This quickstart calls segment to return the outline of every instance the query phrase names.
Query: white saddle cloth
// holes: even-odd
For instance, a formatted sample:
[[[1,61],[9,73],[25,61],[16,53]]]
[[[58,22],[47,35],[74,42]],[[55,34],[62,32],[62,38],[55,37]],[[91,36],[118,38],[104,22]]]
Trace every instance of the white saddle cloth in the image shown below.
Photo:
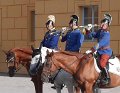
[[[109,59],[108,63],[109,61],[109,72],[110,72],[119,76],[120,76],[120,60],[116,57],[113,59]],[[100,73],[102,71],[98,68],[95,57],[94,60],[94,62],[95,68],[98,73]]]
[[[46,50],[47,51],[48,50],[50,52],[54,51],[52,52],[59,52],[57,51],[56,50],[44,47],[42,47],[41,50],[42,62],[43,64],[45,62],[45,58],[47,54]],[[32,57],[31,64],[35,64],[38,63],[40,55],[39,53],[38,55],[36,55],[33,59]]]

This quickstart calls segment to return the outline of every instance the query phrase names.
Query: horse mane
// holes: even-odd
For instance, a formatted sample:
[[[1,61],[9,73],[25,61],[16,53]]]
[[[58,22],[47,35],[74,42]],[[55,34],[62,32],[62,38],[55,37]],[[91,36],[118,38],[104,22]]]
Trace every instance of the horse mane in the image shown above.
[[[61,53],[71,56],[75,56],[79,59],[85,54],[78,53],[80,52],[76,52],[64,51],[60,51]]]
[[[20,51],[30,55],[32,55],[32,49],[30,48],[12,48],[14,49],[10,49],[9,52],[15,52]],[[29,49],[29,50],[28,51],[28,49]]]

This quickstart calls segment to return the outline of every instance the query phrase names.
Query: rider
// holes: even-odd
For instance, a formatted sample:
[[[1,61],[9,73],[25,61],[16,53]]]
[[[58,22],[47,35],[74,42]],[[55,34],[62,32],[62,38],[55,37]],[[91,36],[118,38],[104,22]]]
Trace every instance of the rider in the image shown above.
[[[108,27],[109,27],[112,20],[112,18],[110,14],[105,14],[105,16],[104,14],[105,18],[101,20],[100,29],[98,31],[92,32],[89,33],[88,36],[91,37],[97,38],[98,43],[92,48],[90,49],[92,50],[87,50],[86,52],[87,54],[92,53],[94,53],[96,50],[100,56],[100,65],[102,69],[100,70],[102,70],[101,75],[106,77],[102,79],[102,84],[105,85],[109,84],[110,78],[109,73],[106,67],[106,65],[109,59],[112,54],[112,49],[110,47],[110,32],[108,31]]]
[[[66,28],[63,28],[62,35],[62,37],[61,42],[65,42],[66,40],[66,46],[65,51],[78,52],[79,52],[79,50],[82,44],[84,39],[84,35],[82,34],[78,28],[78,21],[79,19],[77,15],[73,15],[72,14],[71,19],[69,23],[69,29],[67,33],[65,34],[67,35],[64,35],[64,31],[66,31]],[[73,79],[73,78],[71,74],[67,72],[62,69],[59,71],[59,75],[56,76],[56,80],[59,80],[57,82],[64,82],[62,80],[64,77],[60,79],[59,76],[66,76],[67,79],[71,78],[71,82]],[[56,83],[55,81],[55,87],[57,87]],[[61,87],[61,88],[65,86],[64,85],[62,86]],[[71,84],[73,83],[72,81]],[[54,88],[53,86],[52,88]]]
[[[52,49],[58,49],[58,43],[60,35],[60,31],[57,31],[55,28],[55,16],[53,15],[49,15],[48,17],[48,21],[46,23],[46,27],[48,31],[46,33],[44,37],[43,41],[42,41],[40,46],[43,45],[41,46],[46,47]],[[53,88],[55,88],[55,86],[50,87]]]
[[[58,43],[60,35],[60,31],[59,33],[55,28],[55,16],[54,15],[50,15],[49,14],[48,19],[46,23],[46,27],[48,31],[46,33],[44,37],[44,38],[40,44],[40,48],[41,46],[46,47],[52,49],[57,49],[58,47]],[[40,66],[40,64],[36,64],[34,65],[30,65],[30,71],[31,75],[36,75],[38,70]],[[41,55],[39,59],[42,59]]]
[[[84,35],[83,35],[78,27],[78,23],[79,17],[77,15],[73,15],[72,14],[71,19],[69,23],[70,30],[65,34],[67,35],[63,35],[61,41],[61,42],[65,42],[66,40],[66,44],[65,51],[78,52],[79,52],[79,50],[82,44],[84,39]]]
[[[46,27],[48,31],[46,33],[42,42],[41,43],[43,47],[45,47],[53,49],[58,49],[58,43],[60,35],[60,32],[55,29],[55,16],[54,15],[50,15],[49,14],[48,19],[46,23]]]

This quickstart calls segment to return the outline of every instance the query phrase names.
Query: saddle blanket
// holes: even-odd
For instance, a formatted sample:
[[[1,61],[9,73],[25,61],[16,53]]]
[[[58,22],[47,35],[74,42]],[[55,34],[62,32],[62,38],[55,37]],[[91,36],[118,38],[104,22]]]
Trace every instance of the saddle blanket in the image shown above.
[[[108,63],[109,61],[109,72],[120,76],[120,60],[116,57],[112,59],[109,59]],[[94,65],[97,72],[100,73],[102,71],[98,68],[95,57],[94,59]]]
[[[40,55],[41,55],[42,59],[42,63],[44,63],[46,59],[45,58],[47,54],[47,50],[50,52],[54,51],[52,52],[59,52],[57,50],[44,47],[42,47],[41,50],[41,54],[40,54],[34,56],[36,57],[32,58],[31,63],[32,64],[37,64],[39,61]]]

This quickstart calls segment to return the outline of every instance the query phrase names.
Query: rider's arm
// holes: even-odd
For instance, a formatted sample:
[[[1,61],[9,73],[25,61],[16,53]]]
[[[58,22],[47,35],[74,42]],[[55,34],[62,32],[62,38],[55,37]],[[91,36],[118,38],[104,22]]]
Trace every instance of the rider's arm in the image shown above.
[[[102,47],[107,46],[107,45],[110,40],[110,35],[108,34],[104,34],[104,35],[99,41],[96,45],[95,47],[94,45],[94,49],[97,50]]]

